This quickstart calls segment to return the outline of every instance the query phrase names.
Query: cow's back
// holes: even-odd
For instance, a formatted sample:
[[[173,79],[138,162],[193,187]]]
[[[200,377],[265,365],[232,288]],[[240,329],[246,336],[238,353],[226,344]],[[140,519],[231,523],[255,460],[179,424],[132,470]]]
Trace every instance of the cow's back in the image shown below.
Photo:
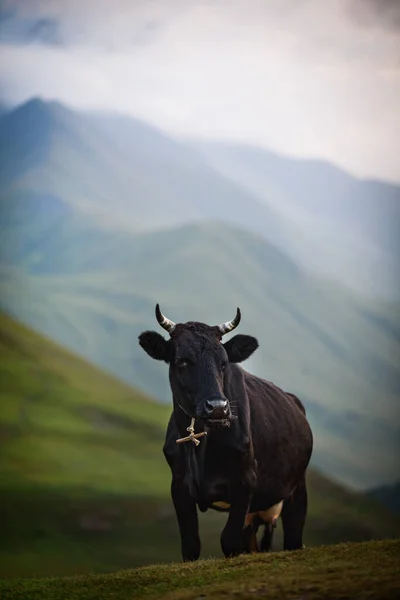
[[[269,493],[272,488],[282,498],[288,497],[304,475],[311,456],[313,442],[312,433],[306,417],[304,407],[297,396],[285,392],[271,382],[245,372],[244,375],[250,410],[252,441],[257,464],[258,481],[262,492]]]

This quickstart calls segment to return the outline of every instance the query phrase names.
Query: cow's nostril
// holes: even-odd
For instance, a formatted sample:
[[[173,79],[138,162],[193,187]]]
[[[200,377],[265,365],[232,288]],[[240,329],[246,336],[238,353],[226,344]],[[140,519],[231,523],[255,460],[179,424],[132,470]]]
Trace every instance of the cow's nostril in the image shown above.
[[[205,404],[205,406],[207,414],[209,414],[213,411],[214,407],[212,403],[208,400],[207,400]]]

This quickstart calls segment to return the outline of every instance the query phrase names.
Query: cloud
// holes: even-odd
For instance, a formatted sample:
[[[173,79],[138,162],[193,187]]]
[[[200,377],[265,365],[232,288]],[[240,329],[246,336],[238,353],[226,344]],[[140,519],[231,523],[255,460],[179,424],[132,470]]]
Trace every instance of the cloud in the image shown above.
[[[83,3],[78,0],[5,0],[5,5],[2,31],[14,32],[19,43],[24,32],[23,24],[31,25],[26,33],[27,41],[35,40],[42,43],[53,44],[53,37],[57,35],[66,45],[111,48],[121,51],[141,43],[155,40],[157,34],[165,28],[176,31],[179,38],[184,34],[183,25],[191,38],[193,31],[201,34],[202,42],[209,36],[213,39],[216,35],[222,43],[224,36],[229,35],[231,41],[245,39],[247,43],[250,34],[264,37],[265,47],[280,44],[286,52],[294,54],[301,53],[310,61],[348,60],[355,57],[374,58],[376,43],[387,49],[384,59],[398,64],[400,54],[390,51],[395,47],[400,48],[398,35],[382,37],[382,28],[396,34],[400,24],[400,2],[396,0],[333,0],[323,3],[318,0],[194,0],[116,0],[112,3],[108,0],[93,0]]]
[[[380,2],[351,0],[226,0],[206,1],[182,0],[94,2],[35,0],[13,2],[8,24],[30,23],[30,38],[12,34],[1,46],[0,84],[10,100],[21,101],[32,95],[56,98],[76,106],[111,108],[136,115],[152,122],[176,135],[192,135],[243,140],[297,155],[327,158],[359,174],[400,179],[398,164],[400,129],[397,104],[400,91],[400,41],[398,31],[391,23],[396,8],[395,3],[385,2],[382,14]],[[32,23],[43,23],[33,30],[36,36],[32,38]]]
[[[378,27],[394,31],[400,30],[400,4],[398,0],[349,0],[347,6],[349,15],[354,18],[357,23],[361,25],[371,27],[371,26]]]
[[[3,10],[6,16],[3,20],[2,29],[18,32],[14,37],[14,41],[22,42],[24,30],[20,27],[25,23],[32,24],[31,32],[26,37],[26,42],[34,40],[42,44],[53,43],[43,36],[39,24],[43,22],[52,24],[58,31],[58,36],[65,46],[89,47],[106,50],[116,50],[121,51],[153,39],[164,19],[172,17],[175,9],[183,10],[187,4],[182,0],[176,0],[161,2],[155,2],[147,0],[114,0],[111,4],[109,0],[92,0],[84,3],[77,0],[5,0],[10,9]],[[36,37],[32,36],[32,32],[36,33]]]

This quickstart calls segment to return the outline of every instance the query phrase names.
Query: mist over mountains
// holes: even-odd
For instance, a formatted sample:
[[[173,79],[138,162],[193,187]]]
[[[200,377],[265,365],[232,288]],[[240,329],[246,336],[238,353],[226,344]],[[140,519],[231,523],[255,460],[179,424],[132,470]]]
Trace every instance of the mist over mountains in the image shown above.
[[[238,144],[193,141],[191,145],[200,151],[217,171],[245,188],[267,204],[282,217],[286,225],[286,250],[296,261],[319,274],[340,281],[353,289],[370,295],[383,297],[387,294],[398,297],[400,290],[400,281],[398,265],[400,254],[400,189],[398,185],[375,180],[361,180],[324,161],[299,159],[278,155],[270,151]]]
[[[73,111],[57,102],[46,102],[36,98],[3,115],[0,126],[3,154],[0,163],[0,174],[3,191],[16,179],[25,187],[56,196],[62,183],[63,195],[72,205],[99,213],[106,211],[109,220],[111,203],[113,218],[124,222],[130,217],[129,227],[146,230],[178,225],[197,220],[211,219],[236,224],[262,234],[299,264],[323,277],[344,283],[356,291],[385,299],[400,298],[400,280],[396,263],[400,252],[400,186],[373,180],[360,180],[327,162],[286,157],[258,148],[221,142],[179,141],[136,119],[122,115],[101,112],[85,113]],[[76,176],[68,178],[68,170]]]
[[[77,112],[56,102],[45,102],[37,98],[4,113],[0,120],[0,152],[1,302],[4,309],[125,380],[131,382],[164,401],[169,401],[167,367],[147,358],[136,343],[141,330],[158,327],[154,317],[155,302],[160,302],[163,311],[175,321],[194,319],[219,322],[232,318],[238,305],[243,312],[241,331],[258,336],[260,347],[245,367],[303,398],[316,436],[316,461],[326,472],[357,487],[383,484],[397,475],[399,442],[400,348],[399,306],[400,296],[396,265],[399,238],[400,186],[374,181],[360,181],[328,163],[292,159],[262,150],[233,144],[175,140],[143,122],[122,115]]]

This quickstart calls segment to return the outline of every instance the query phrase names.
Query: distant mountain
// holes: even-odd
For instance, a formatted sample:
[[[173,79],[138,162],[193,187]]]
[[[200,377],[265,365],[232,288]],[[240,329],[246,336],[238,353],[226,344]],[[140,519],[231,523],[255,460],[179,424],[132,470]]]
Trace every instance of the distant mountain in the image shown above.
[[[343,281],[350,286],[366,290],[372,294],[389,294],[400,297],[400,279],[398,267],[398,258],[400,254],[400,186],[379,181],[358,179],[326,161],[294,158],[280,155],[264,149],[241,144],[192,140],[190,146],[202,154],[211,166],[224,176],[253,193],[273,211],[286,218],[288,243],[286,249],[296,260],[307,266]],[[291,236],[289,227],[295,227]]]
[[[0,119],[0,137],[2,144],[0,155],[0,182],[3,193],[8,195],[21,192],[42,196],[58,197],[80,210],[84,209],[124,223],[139,230],[167,227],[205,218],[210,218],[242,225],[266,235],[279,235],[279,224],[272,213],[250,193],[223,177],[206,164],[196,153],[147,125],[134,120],[106,115],[102,117],[75,112],[58,103],[33,99]]]
[[[4,115],[11,110],[11,107],[6,103],[0,100],[0,118]]]
[[[72,110],[56,102],[45,102],[36,97],[0,118],[0,186],[7,194],[20,193],[59,198],[80,211],[90,212],[108,223],[113,221],[139,231],[170,227],[207,219],[239,225],[262,235],[306,269],[324,277],[344,283],[354,290],[384,299],[400,300],[400,283],[397,261],[400,250],[400,186],[373,181],[361,181],[325,162],[293,159],[255,148],[232,144],[179,141],[142,121],[123,115]]]
[[[396,308],[368,302],[339,287],[309,276],[281,251],[262,237],[239,228],[208,222],[153,232],[139,233],[98,222],[89,215],[78,215],[57,198],[11,197],[1,220],[0,247],[3,264],[1,275],[3,308],[116,375],[169,402],[170,395],[166,365],[150,360],[137,345],[137,336],[144,328],[160,329],[153,316],[156,301],[173,320],[195,319],[218,322],[231,318],[230,313],[240,306],[243,313],[241,329],[259,337],[260,347],[246,365],[253,371],[300,395],[306,403],[317,441],[316,460],[329,473],[352,484],[370,486],[385,482],[396,474],[397,462],[392,448],[398,448],[398,398],[400,390],[400,370],[396,359],[400,349],[400,336],[396,334]]]
[[[391,510],[395,514],[400,515],[400,480],[391,485],[382,486],[372,489],[368,491],[368,496],[369,496],[382,503],[386,508]]]

